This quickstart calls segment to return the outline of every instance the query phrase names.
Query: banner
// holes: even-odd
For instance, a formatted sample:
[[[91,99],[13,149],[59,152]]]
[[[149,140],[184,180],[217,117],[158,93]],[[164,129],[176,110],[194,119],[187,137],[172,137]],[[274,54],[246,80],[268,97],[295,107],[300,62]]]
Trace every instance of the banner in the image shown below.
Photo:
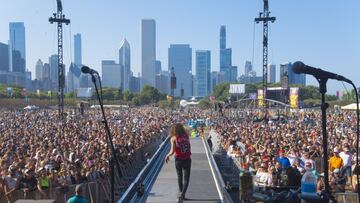
[[[294,87],[290,88],[290,96],[289,94],[290,106],[292,108],[297,108],[295,109],[299,108],[299,100],[298,102],[299,96],[299,88],[297,87]]]
[[[249,99],[251,99],[255,100],[257,98],[257,94],[255,93],[249,93]]]
[[[245,84],[230,84],[229,93],[232,94],[244,94],[245,92]]]
[[[260,107],[264,107],[265,103],[264,101],[264,97],[263,90],[262,89],[258,89],[257,100],[258,98],[258,106]]]

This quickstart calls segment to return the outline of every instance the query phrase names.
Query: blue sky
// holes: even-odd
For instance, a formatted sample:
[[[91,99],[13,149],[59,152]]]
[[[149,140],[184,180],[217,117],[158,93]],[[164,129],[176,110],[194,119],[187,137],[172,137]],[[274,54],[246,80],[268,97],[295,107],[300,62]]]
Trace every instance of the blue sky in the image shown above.
[[[244,72],[245,61],[252,59],[253,47],[254,19],[263,8],[263,0],[108,0],[104,1],[94,0],[63,0],[64,13],[73,23],[65,28],[64,39],[64,60],[67,66],[73,57],[73,35],[77,33],[82,33],[83,53],[83,63],[100,70],[102,59],[118,59],[117,53],[123,38],[127,38],[131,46],[132,70],[136,73],[140,71],[140,21],[144,18],[152,18],[156,20],[157,32],[157,59],[161,60],[163,69],[167,69],[167,49],[171,43],[189,43],[193,51],[203,49],[211,50],[212,64],[212,70],[219,70],[219,33],[220,25],[227,25],[227,46],[233,49],[233,64],[238,66],[240,75]],[[277,17],[277,21],[270,27],[269,62],[277,64],[289,61],[293,62],[299,60],[307,64],[343,75],[354,81],[356,85],[360,85],[360,22],[360,0],[270,0],[270,8],[272,15]],[[9,39],[8,28],[8,22],[24,21],[26,30],[26,45],[27,67],[34,73],[35,63],[39,58],[47,62],[49,55],[57,52],[56,26],[48,24],[48,19],[56,9],[56,0],[0,0],[1,9],[0,16],[0,42],[5,42]],[[262,55],[262,24],[255,24],[255,32],[254,67],[258,74],[261,74]],[[330,93],[343,89],[341,83],[330,81],[328,89]],[[315,81],[311,76],[307,76],[307,82],[316,85]]]

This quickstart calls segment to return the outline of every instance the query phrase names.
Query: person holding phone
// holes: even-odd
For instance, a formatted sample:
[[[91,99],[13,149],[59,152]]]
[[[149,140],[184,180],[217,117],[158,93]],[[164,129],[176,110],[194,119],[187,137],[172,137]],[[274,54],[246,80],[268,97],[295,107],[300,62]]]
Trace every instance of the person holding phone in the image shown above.
[[[191,167],[191,147],[188,133],[186,131],[183,125],[179,123],[172,125],[170,132],[170,137],[171,148],[165,159],[166,163],[168,163],[172,155],[175,155],[175,166],[177,174],[178,180],[179,191],[178,202],[182,202],[185,198],[185,194],[187,190],[189,183]]]

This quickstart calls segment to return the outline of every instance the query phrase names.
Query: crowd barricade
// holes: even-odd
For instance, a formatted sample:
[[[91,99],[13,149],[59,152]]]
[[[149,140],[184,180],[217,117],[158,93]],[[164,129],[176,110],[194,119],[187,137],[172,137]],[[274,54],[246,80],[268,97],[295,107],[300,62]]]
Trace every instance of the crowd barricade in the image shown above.
[[[356,193],[335,193],[334,195],[336,200],[337,200],[338,203],[356,203],[360,202],[358,200],[358,194]]]
[[[162,138],[166,136],[166,132],[163,132],[159,138],[154,139],[146,146],[140,149],[135,151],[133,155],[122,162],[119,162],[120,168],[120,174],[115,172],[115,193],[117,199],[122,194],[132,182],[136,176],[145,165],[147,161],[147,159],[151,157],[159,146],[162,141]],[[60,191],[60,188],[52,188],[44,195],[37,190],[26,192],[24,190],[20,189],[14,192],[12,196],[14,201],[19,200],[36,200],[49,199],[54,200],[58,203],[66,202],[69,198],[75,194],[75,189],[76,185],[72,185],[68,187],[67,192]],[[89,201],[91,203],[103,202],[110,199],[110,181],[109,177],[105,177],[105,178],[97,180],[96,182],[92,182],[84,183],[84,195]],[[0,197],[0,203],[8,203],[3,193]],[[144,157],[147,152],[150,157]]]
[[[75,189],[76,185],[71,185],[70,187],[69,185],[67,192],[63,192],[58,188],[52,188],[47,191],[45,195],[40,193],[38,190],[27,192],[26,192],[22,190],[18,190],[13,193],[12,199],[13,201],[22,200],[40,200],[49,199],[54,200],[58,203],[65,203],[68,199],[74,195],[75,195]],[[84,183],[83,194],[89,201],[89,203],[103,202],[107,199],[109,199],[110,198],[106,195],[103,194],[107,192],[105,192],[103,187],[100,185],[105,184],[101,181],[96,181],[98,182],[94,182]],[[7,202],[6,198],[2,195],[0,199],[0,203],[7,203]]]

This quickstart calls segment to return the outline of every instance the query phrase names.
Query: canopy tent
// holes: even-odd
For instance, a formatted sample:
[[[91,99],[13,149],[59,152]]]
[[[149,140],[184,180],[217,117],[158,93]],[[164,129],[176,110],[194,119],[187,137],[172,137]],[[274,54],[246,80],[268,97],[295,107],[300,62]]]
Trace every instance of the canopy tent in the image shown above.
[[[356,110],[357,106],[356,107],[356,103],[351,103],[353,104],[346,105],[341,107],[342,110]]]

